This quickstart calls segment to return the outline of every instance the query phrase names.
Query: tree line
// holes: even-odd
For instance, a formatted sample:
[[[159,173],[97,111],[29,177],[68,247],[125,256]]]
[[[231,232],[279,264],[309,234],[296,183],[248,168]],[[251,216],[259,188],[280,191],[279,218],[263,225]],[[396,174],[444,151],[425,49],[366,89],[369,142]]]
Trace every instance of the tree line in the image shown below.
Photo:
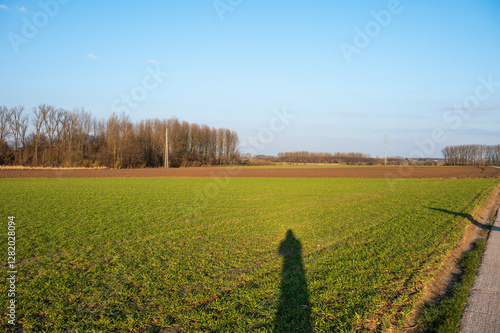
[[[447,146],[441,150],[445,161],[446,165],[460,166],[461,165],[472,165],[495,166],[500,166],[500,145],[459,145],[455,146]]]
[[[338,163],[350,165],[368,165],[383,164],[385,159],[374,158],[367,154],[356,152],[340,153],[342,152],[330,153],[325,153],[327,152],[320,153],[304,151],[297,151],[293,152],[287,152],[279,153],[277,157],[273,160],[276,162],[289,163],[324,163],[329,164],[334,163]],[[388,164],[396,165],[405,163],[402,159],[394,158],[388,159]]]
[[[71,111],[40,103],[29,112],[22,106],[12,107],[0,106],[0,164],[8,165],[37,166],[93,167],[102,166],[117,168],[165,166],[166,158],[165,148],[168,142],[168,166],[173,167],[209,165],[230,165],[239,162],[238,137],[237,132],[222,128],[215,128],[179,120],[175,118],[165,119],[146,119],[134,124],[126,114],[113,114],[107,119],[98,120],[88,111],[78,108]]]

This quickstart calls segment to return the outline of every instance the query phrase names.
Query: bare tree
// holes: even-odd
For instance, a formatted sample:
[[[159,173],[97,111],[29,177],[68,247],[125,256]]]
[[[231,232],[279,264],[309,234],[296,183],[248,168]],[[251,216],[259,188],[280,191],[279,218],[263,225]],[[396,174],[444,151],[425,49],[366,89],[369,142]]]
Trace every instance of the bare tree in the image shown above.
[[[42,138],[46,133],[46,129],[44,125],[46,121],[47,116],[51,109],[52,108],[44,104],[40,104],[38,107],[34,107],[33,110],[34,117],[32,121],[32,125],[34,126],[34,163],[36,167],[38,164],[38,149]]]
[[[223,164],[224,158],[225,137],[224,133],[224,129],[221,128],[217,130],[217,152],[218,164],[221,165]]]
[[[10,109],[10,116],[8,120],[8,124],[13,137],[14,150],[17,151],[20,147],[20,140],[19,123],[24,107],[15,107]],[[19,108],[20,112],[17,112]]]
[[[0,144],[6,143],[7,142],[7,138],[11,133],[11,129],[9,125],[10,120],[12,112],[12,110],[7,108],[6,106],[0,106]]]
[[[83,109],[76,109],[69,111],[44,104],[33,107],[32,117],[24,113],[24,106],[12,108],[0,107],[0,142],[10,156],[8,160],[20,164],[25,164],[30,160],[33,165],[91,165],[97,163],[107,165],[115,168],[145,166],[162,167],[165,154],[165,130],[168,126],[170,166],[176,167],[235,163],[239,159],[237,134],[227,129],[219,129],[184,121],[181,122],[175,118],[167,119],[147,119],[134,125],[126,114],[114,115],[98,122],[91,114]],[[30,123],[32,131],[27,133]],[[6,159],[2,157],[2,164]],[[10,143],[7,138],[12,138]]]
[[[45,150],[45,160],[50,166],[53,162],[53,151],[55,150],[56,138],[58,134],[57,132],[59,128],[60,117],[59,114],[59,110],[58,110],[51,106],[48,106],[46,115],[43,119],[43,124],[48,140],[48,146]]]
[[[86,111],[82,108],[79,113],[79,151],[81,155],[86,154],[89,150],[89,140],[91,136],[94,119],[91,113]]]
[[[192,165],[197,165],[199,162],[201,154],[202,154],[201,149],[202,144],[201,139],[201,133],[199,125],[193,122],[190,126],[190,160]]]
[[[224,133],[225,139],[224,138],[225,143],[225,147],[224,149],[225,153],[225,157],[229,164],[233,164],[237,159],[238,158],[237,149],[239,142],[238,136],[236,132],[226,129]]]
[[[461,145],[457,146],[447,146],[442,149],[443,156],[447,165],[499,165],[500,163],[499,156],[500,158],[500,145]]]
[[[19,106],[11,108],[11,116],[9,120],[9,126],[11,130],[14,140],[14,147],[16,159],[16,162],[24,166],[27,158],[27,153],[25,149],[26,145],[26,134],[28,126],[29,120],[29,115],[24,115],[24,106]]]
[[[11,129],[10,128],[9,123],[11,116],[11,110],[4,106],[0,106],[0,164],[7,163],[11,161],[13,156],[12,151],[8,144],[7,140],[11,133]]]
[[[107,141],[107,146],[112,156],[112,164],[113,168],[117,168],[120,164],[119,157],[120,144],[121,140],[120,127],[119,118],[114,112],[107,122],[107,131],[106,135]]]
[[[131,168],[133,167],[144,166],[144,155],[136,135],[133,124],[129,122],[127,118],[123,124],[124,133],[123,134],[123,142],[121,156],[121,167]]]
[[[62,155],[65,143],[65,135],[67,132],[69,113],[66,109],[58,109],[57,114],[55,121],[55,135],[54,142],[56,154],[55,160],[56,158],[57,163],[62,164],[61,155]]]
[[[152,138],[151,138],[153,154],[154,158],[153,162],[153,166],[161,166],[161,162],[163,161],[164,149],[164,142],[165,134],[164,136],[165,131],[166,123],[156,118],[153,123],[152,130]]]

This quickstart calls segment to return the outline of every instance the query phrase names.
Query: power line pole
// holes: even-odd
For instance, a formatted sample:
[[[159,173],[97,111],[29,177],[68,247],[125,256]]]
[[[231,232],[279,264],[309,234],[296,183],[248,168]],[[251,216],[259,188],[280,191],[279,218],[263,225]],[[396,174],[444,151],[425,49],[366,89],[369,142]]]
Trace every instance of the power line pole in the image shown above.
[[[384,165],[387,165],[387,149],[388,139],[388,135],[385,135],[385,154]]]
[[[169,167],[168,154],[169,156],[168,136],[168,125],[166,125],[165,138],[165,146],[164,163],[164,168],[168,168]]]

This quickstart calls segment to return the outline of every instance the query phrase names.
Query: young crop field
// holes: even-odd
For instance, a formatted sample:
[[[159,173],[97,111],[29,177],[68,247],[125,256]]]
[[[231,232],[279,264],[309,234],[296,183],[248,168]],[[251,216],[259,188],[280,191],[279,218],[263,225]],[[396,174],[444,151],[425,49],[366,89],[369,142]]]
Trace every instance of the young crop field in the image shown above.
[[[199,331],[222,332],[279,332],[283,331],[318,332],[369,330],[404,326],[405,317],[420,298],[424,284],[430,280],[472,220],[471,215],[499,183],[499,179],[392,179],[389,183],[384,179],[316,178],[151,178],[0,179],[0,216],[4,221],[0,239],[6,260],[8,216],[15,216],[16,267],[16,323],[26,331],[76,331],[188,332]],[[7,297],[3,296],[1,328],[7,330]],[[10,284],[2,283],[0,293],[7,296]]]

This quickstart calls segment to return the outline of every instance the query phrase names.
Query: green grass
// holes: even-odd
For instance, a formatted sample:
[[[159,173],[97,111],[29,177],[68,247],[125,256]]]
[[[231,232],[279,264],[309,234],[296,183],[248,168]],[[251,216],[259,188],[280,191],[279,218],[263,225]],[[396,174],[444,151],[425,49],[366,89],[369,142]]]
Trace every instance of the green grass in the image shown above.
[[[491,223],[487,230],[481,231],[480,239],[475,242],[470,250],[461,257],[457,264],[461,272],[459,277],[449,289],[445,295],[437,301],[428,303],[421,309],[417,323],[420,327],[425,328],[425,331],[430,332],[450,333],[457,332],[460,328],[463,311],[469,296],[470,290],[474,283],[486,246],[487,235],[491,229]],[[489,219],[492,223],[495,219],[494,215]]]
[[[463,272],[456,284],[450,289],[445,297],[438,302],[428,304],[423,307],[419,316],[418,325],[424,328],[426,332],[434,332],[451,333],[458,332],[460,327],[462,314],[469,295],[469,291],[473,284],[486,246],[486,239],[483,238],[474,244],[472,250],[464,254],[464,255],[457,264]]]
[[[7,231],[7,216],[16,215],[17,284],[17,321],[28,331],[158,331],[170,327],[182,331],[266,332],[287,331],[293,326],[305,332],[352,331],[375,327],[381,329],[401,325],[417,300],[425,282],[430,280],[469,222],[463,215],[470,213],[498,184],[498,180],[482,180],[396,179],[393,191],[384,179],[250,178],[213,179],[209,178],[103,178],[95,179],[0,179],[0,215]],[[6,248],[7,239],[5,231],[0,238]],[[6,284],[2,284],[0,294],[7,295]],[[4,319],[2,328],[9,327]]]

